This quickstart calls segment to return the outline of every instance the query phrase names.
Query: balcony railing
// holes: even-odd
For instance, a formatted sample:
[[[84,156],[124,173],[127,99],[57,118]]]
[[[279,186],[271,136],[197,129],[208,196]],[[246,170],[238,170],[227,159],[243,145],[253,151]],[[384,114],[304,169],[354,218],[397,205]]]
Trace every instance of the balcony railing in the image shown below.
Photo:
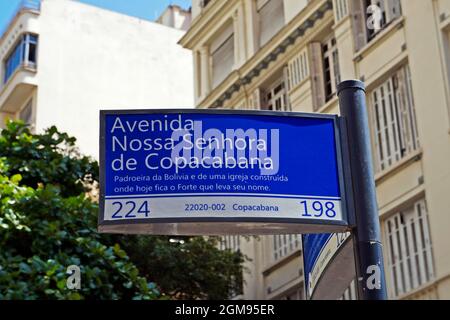
[[[6,21],[5,25],[1,26],[0,27],[0,39],[1,39],[11,23],[13,21],[17,14],[23,10],[29,10],[40,11],[41,4],[41,0],[21,0],[17,6],[12,12],[10,16]]]

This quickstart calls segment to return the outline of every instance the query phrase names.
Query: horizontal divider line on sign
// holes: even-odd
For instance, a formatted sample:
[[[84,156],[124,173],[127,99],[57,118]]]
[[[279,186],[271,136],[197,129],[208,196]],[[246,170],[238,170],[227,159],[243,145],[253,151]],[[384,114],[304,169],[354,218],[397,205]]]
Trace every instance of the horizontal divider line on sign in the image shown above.
[[[324,197],[310,196],[294,195],[262,194],[247,194],[217,193],[218,194],[209,193],[205,194],[197,193],[195,194],[188,193],[184,194],[159,194],[151,195],[147,194],[141,195],[135,195],[129,196],[125,195],[115,196],[105,196],[105,199],[122,199],[145,198],[163,198],[186,197],[221,197],[219,196],[228,197],[247,197],[270,198],[281,198],[304,199],[313,199],[322,200],[339,201],[342,199],[339,197]]]

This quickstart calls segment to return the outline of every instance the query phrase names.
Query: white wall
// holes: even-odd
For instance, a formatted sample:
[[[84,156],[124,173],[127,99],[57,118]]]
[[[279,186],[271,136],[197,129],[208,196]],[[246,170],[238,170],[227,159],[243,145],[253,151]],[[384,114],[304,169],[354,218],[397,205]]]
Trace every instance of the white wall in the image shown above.
[[[40,29],[38,67],[38,100],[36,114],[36,130],[55,125],[61,130],[77,137],[81,151],[94,156],[98,156],[99,116],[99,109],[164,108],[194,107],[192,54],[177,44],[184,32],[155,23],[133,18],[68,0],[43,0],[40,19]]]
[[[308,0],[284,0],[284,9],[285,21],[286,25],[288,23],[296,16],[306,7]]]
[[[191,11],[192,9],[192,20],[194,20],[201,12],[202,8],[200,6],[200,0],[192,0]]]
[[[181,30],[187,31],[191,24],[191,12],[184,10],[178,6],[172,5],[167,7],[167,8],[157,20],[157,22],[167,26]]]

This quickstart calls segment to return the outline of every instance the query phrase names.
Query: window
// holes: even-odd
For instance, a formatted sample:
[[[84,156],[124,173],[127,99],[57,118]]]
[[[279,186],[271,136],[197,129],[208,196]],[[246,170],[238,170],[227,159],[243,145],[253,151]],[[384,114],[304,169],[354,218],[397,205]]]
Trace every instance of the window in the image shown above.
[[[401,16],[401,5],[400,0],[353,0],[355,14],[354,17],[354,21],[353,25],[354,29],[356,44],[356,50],[360,49],[366,44],[376,37],[379,33],[395,19]],[[378,6],[378,10],[372,10],[370,6]]]
[[[32,101],[31,99],[19,113],[19,119],[23,121],[25,124],[30,125],[32,124]]]
[[[434,271],[432,253],[432,245],[430,235],[426,205],[425,200],[419,200],[405,210],[399,212],[385,221],[385,226],[387,238],[388,256],[388,266],[390,273],[394,296],[404,294],[428,282],[434,278]]]
[[[256,6],[259,24],[259,42],[260,48],[271,39],[284,25],[284,13],[283,0],[257,0]]]
[[[335,21],[338,22],[348,15],[348,0],[335,0],[333,1],[333,5],[335,16]]]
[[[4,67],[5,71],[4,76],[4,83],[6,83],[16,70],[18,67],[23,66],[35,68],[37,60],[37,36],[29,34],[25,34],[21,36],[19,43],[15,47],[10,55],[6,59],[4,63]]]
[[[339,58],[336,40],[334,36],[320,42],[312,42],[309,46],[309,51],[312,81],[313,105],[313,111],[319,110],[323,105],[334,97],[337,91],[337,86],[341,80],[340,75]]]
[[[380,16],[381,20],[379,21],[378,30],[375,28],[367,28],[367,42],[373,39],[377,34],[380,31],[384,28],[393,20],[401,15],[400,0],[365,0],[365,7],[367,8],[374,5],[378,7],[380,11]],[[375,18],[374,13],[368,13],[366,8],[366,20],[370,17]]]
[[[265,100],[266,110],[279,111],[286,111],[291,110],[287,102],[287,97],[285,88],[285,84],[282,78],[270,86],[266,91],[265,96]]]
[[[220,34],[211,44],[210,50],[212,59],[212,80],[213,88],[217,86],[230,74],[233,69],[234,63],[234,38],[233,27],[231,23],[225,31]]]
[[[221,238],[220,245],[220,249],[223,250],[239,251],[240,249],[240,237],[238,236],[224,236],[222,237]]]
[[[219,250],[230,250],[234,252],[240,252],[240,236],[236,235],[228,235],[220,237],[219,246]],[[242,277],[232,277],[231,282],[229,288],[229,298],[235,298],[243,293],[243,281]]]
[[[340,299],[341,300],[357,300],[357,293],[356,284],[355,280],[352,280],[352,281],[345,291],[344,292]]]
[[[248,103],[247,105],[248,109],[252,109],[256,110],[260,109],[264,109],[264,103],[263,98],[266,98],[262,95],[264,95],[264,90],[261,88],[256,88],[254,92],[248,97]]]
[[[294,88],[305,80],[309,76],[308,59],[307,50],[303,50],[289,61],[287,70],[288,74],[288,89],[290,90]]]
[[[325,87],[325,91],[326,101],[328,101],[334,96],[337,91],[337,86],[340,81],[340,76],[338,56],[338,52],[335,38],[333,37],[326,41],[322,44],[323,62],[323,66]]]
[[[419,148],[419,141],[418,137],[414,104],[412,93],[412,89],[410,73],[407,65],[396,72],[382,84],[373,91],[370,96],[371,102],[371,114],[374,140],[375,142],[375,166],[376,172],[380,172],[389,168],[406,156]]]
[[[272,236],[273,240],[273,254],[274,262],[288,255],[301,248],[301,235],[293,234],[288,235],[276,235]]]
[[[285,66],[274,73],[267,82],[260,87],[255,90],[249,97],[248,103],[249,109],[256,109],[278,111],[290,111],[291,107],[287,93],[287,86],[289,76],[288,73],[288,66]]]

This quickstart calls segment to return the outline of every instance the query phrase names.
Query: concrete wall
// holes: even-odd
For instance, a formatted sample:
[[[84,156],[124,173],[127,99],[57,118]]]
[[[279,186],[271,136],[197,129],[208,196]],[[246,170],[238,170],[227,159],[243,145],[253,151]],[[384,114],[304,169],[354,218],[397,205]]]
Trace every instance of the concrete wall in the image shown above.
[[[44,0],[39,18],[38,89],[36,116],[36,126],[38,130],[54,125],[76,137],[82,152],[96,156],[98,152],[99,109],[162,108],[184,108],[193,106],[193,83],[192,54],[177,44],[184,32],[154,23],[66,0]]]
[[[288,23],[295,17],[306,7],[308,0],[284,0],[284,11],[285,21],[286,25]]]

